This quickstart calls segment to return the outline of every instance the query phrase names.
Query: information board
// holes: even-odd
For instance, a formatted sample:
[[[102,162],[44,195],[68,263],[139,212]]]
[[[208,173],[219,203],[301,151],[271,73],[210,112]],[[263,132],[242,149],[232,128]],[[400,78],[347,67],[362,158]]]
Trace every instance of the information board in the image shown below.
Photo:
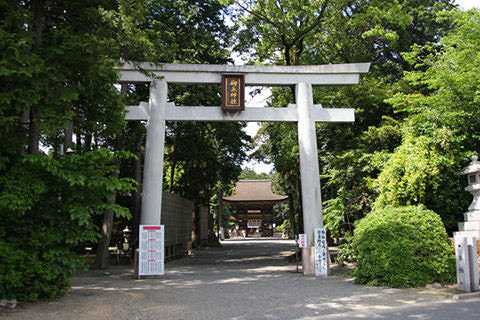
[[[140,225],[139,232],[139,276],[147,276],[164,275],[164,225]]]
[[[307,247],[307,243],[306,234],[299,234],[298,237],[298,242],[299,248],[305,248]]]
[[[250,228],[260,228],[262,223],[262,220],[260,219],[249,219],[247,223],[247,227]]]
[[[328,256],[327,249],[328,251],[326,240],[326,230],[323,228],[315,228],[314,231],[314,235],[315,257],[315,276],[328,276]]]

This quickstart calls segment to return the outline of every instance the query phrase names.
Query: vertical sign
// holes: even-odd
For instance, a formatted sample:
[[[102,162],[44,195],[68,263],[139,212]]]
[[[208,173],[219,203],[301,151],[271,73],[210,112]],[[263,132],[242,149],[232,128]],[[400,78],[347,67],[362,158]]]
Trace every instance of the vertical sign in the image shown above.
[[[139,232],[139,276],[143,276],[164,275],[164,225],[140,225]]]
[[[240,74],[236,74],[230,75],[226,74],[222,74],[222,110],[236,111],[240,111],[244,110],[244,92],[245,90],[244,75]]]
[[[314,231],[314,235],[315,257],[315,276],[328,276],[328,256],[327,249],[328,251],[326,240],[326,230],[323,228],[315,228]]]
[[[298,236],[299,244],[299,248],[306,248],[307,246],[306,234],[299,234]]]

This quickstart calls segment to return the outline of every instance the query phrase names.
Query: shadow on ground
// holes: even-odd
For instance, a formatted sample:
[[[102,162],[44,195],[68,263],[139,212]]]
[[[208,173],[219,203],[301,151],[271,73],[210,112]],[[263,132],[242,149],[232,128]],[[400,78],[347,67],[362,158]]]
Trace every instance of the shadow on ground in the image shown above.
[[[293,253],[294,241],[253,239],[249,240],[232,240],[223,242],[222,246],[196,251],[192,256],[166,263],[166,275],[161,279],[135,280],[132,267],[126,266],[111,266],[107,272],[95,270],[78,272],[67,295],[55,302],[42,302],[22,304],[14,311],[3,315],[13,319],[193,319],[302,319],[355,318],[361,315],[373,315],[377,318],[386,319],[397,310],[413,310],[415,306],[432,305],[449,300],[455,292],[451,289],[398,289],[371,287],[355,285],[350,277],[346,276],[344,268],[336,266],[332,276],[325,278],[307,277],[295,271],[295,263],[289,263],[285,257]]]

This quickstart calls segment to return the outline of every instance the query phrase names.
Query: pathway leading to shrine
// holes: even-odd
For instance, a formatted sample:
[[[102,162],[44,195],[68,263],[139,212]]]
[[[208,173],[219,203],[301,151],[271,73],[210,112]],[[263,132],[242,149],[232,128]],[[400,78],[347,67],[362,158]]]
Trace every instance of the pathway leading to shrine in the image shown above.
[[[66,296],[55,302],[40,302],[21,305],[14,312],[0,315],[10,319],[86,320],[109,319],[115,320],[132,319],[152,320],[163,319],[236,319],[240,320],[251,319],[407,319],[415,318],[428,319],[469,319],[474,312],[480,312],[480,299],[460,302],[452,300],[453,291],[448,289],[397,289],[370,287],[355,285],[350,278],[338,273],[325,279],[295,273],[295,264],[287,262],[284,257],[292,253],[294,246],[293,241],[248,238],[239,240],[227,240],[219,247],[195,251],[192,256],[167,263],[165,279],[132,279],[133,271],[130,267],[112,266],[105,275],[103,271],[82,271],[73,279],[72,288]]]

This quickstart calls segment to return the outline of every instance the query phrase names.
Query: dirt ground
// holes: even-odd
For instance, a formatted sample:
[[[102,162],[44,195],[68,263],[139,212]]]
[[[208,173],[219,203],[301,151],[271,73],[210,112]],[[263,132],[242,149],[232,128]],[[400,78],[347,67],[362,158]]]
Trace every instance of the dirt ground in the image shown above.
[[[165,276],[160,279],[135,279],[131,266],[112,266],[106,271],[79,271],[73,279],[71,288],[65,296],[54,302],[21,303],[15,310],[0,310],[0,317],[10,319],[44,319],[48,320],[95,319],[308,319],[345,319],[363,317],[388,319],[391,314],[411,313],[413,317],[419,312],[425,315],[425,307],[443,314],[442,307],[451,309],[452,297],[458,292],[452,287],[404,289],[381,288],[355,285],[352,278],[345,274],[345,268],[334,265],[332,275],[326,278],[309,277],[295,271],[295,264],[284,258],[292,254],[295,245],[293,241],[281,240],[248,239],[225,241],[221,247],[198,250],[191,256],[167,263]]]

